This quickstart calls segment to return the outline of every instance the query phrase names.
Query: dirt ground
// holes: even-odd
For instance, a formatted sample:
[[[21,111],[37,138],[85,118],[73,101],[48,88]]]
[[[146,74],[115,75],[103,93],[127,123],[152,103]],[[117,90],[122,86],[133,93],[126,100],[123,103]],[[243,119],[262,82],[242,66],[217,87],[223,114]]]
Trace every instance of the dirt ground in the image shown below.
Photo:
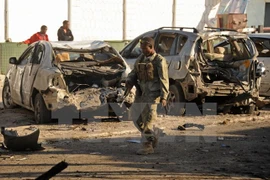
[[[160,139],[159,145],[154,154],[143,156],[135,155],[136,150],[141,146],[138,142],[140,139],[140,135],[131,121],[115,122],[102,122],[98,119],[86,123],[82,121],[72,125],[57,124],[57,122],[45,125],[35,125],[33,121],[33,113],[22,108],[18,108],[10,110],[3,110],[0,98],[0,125],[9,128],[16,129],[20,132],[25,132],[27,127],[32,126],[38,127],[40,131],[39,143],[41,143],[45,150],[19,152],[0,149],[0,179],[34,179],[46,171],[59,162],[65,160],[69,165],[67,168],[52,179],[191,179],[270,179],[270,113],[269,109],[264,109],[253,115],[222,115],[187,117],[159,116],[156,126],[163,130]],[[186,123],[193,123],[203,125],[204,129],[199,129],[196,127],[188,128],[185,130],[178,130],[177,127]],[[0,134],[0,143],[4,137]]]

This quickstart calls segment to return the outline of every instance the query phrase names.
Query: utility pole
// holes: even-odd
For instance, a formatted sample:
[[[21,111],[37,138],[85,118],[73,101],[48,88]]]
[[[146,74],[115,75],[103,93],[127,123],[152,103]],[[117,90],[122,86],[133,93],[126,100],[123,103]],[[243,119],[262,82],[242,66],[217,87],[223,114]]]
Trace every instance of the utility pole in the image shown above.
[[[126,40],[126,12],[127,14],[126,9],[126,0],[123,0],[123,25],[122,23],[123,28],[121,29],[123,29],[123,33],[122,38],[124,40]]]
[[[9,37],[9,18],[8,14],[9,16],[8,7],[8,0],[5,0],[4,3],[5,3],[4,8],[4,15],[5,29],[5,39],[6,41]]]
[[[68,15],[67,13],[68,17],[68,21],[70,22],[70,28],[72,25],[71,21],[72,17],[72,0],[67,0],[69,2],[67,4],[68,8],[67,6],[68,10]]]
[[[176,2],[177,4],[176,0],[173,0],[172,9],[172,27],[175,27],[176,25]]]

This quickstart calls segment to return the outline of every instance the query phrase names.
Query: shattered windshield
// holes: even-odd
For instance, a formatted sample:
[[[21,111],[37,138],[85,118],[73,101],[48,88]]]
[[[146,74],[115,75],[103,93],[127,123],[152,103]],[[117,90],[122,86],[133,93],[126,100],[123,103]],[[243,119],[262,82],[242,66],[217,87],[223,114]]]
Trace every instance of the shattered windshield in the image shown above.
[[[106,47],[101,49],[93,51],[85,50],[59,49],[54,49],[55,55],[55,60],[58,62],[67,62],[86,61],[102,61],[107,60],[114,57],[117,57],[117,55],[113,50],[112,48]]]
[[[215,60],[224,61],[234,61],[247,59],[251,59],[254,54],[252,47],[252,44],[248,43],[246,39],[240,38],[234,38],[227,36],[219,36],[207,40],[203,42],[203,53],[206,59],[210,60],[211,61]]]

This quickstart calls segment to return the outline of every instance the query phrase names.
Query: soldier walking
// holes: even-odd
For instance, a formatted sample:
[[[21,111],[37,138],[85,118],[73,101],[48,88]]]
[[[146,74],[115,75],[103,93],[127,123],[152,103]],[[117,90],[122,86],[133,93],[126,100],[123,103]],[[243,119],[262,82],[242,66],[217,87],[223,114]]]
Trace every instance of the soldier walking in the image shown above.
[[[143,147],[137,151],[137,154],[142,155],[150,154],[154,153],[154,149],[157,145],[158,140],[158,136],[154,133],[153,128],[153,124],[157,117],[157,106],[160,102],[164,108],[166,105],[166,101],[169,91],[169,87],[168,68],[167,63],[165,58],[155,52],[154,47],[154,39],[147,37],[140,40],[140,46],[142,53],[138,58],[135,63],[134,68],[128,76],[126,83],[126,88],[131,89],[135,84],[136,88],[136,95],[135,102],[131,108],[131,113],[133,121],[135,125],[142,134],[142,141]],[[140,114],[138,118],[138,113]]]

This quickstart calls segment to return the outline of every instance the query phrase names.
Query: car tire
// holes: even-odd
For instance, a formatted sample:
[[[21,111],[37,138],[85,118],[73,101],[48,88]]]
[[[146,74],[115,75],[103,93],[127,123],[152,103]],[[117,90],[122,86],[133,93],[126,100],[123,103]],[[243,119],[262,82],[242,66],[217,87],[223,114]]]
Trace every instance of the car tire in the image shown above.
[[[167,113],[170,115],[181,116],[185,114],[185,105],[178,103],[182,103],[186,102],[183,91],[181,87],[182,86],[172,85],[169,88],[169,94],[167,100],[167,104],[166,109],[167,107]]]
[[[42,124],[51,122],[51,111],[47,109],[46,105],[45,104],[44,100],[41,94],[39,92],[35,97],[34,106],[35,122],[38,124]]]
[[[6,80],[3,87],[2,93],[2,97],[3,105],[5,109],[11,109],[16,107],[16,105],[13,101],[11,96],[10,85],[9,87],[9,82]]]
[[[256,105],[252,104],[250,105],[245,107],[245,113],[248,114],[253,114],[256,109]]]

